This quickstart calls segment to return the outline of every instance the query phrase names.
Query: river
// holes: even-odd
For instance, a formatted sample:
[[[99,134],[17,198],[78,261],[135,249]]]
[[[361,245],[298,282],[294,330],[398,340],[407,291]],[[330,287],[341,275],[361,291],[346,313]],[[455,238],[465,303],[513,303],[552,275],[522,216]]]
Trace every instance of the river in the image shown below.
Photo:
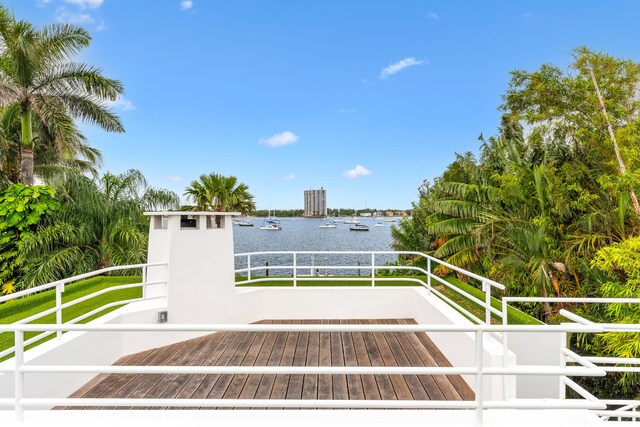
[[[349,231],[350,224],[338,223],[338,228],[320,228],[319,226],[327,222],[325,219],[313,218],[279,218],[282,229],[278,231],[260,230],[263,218],[253,218],[254,227],[234,225],[234,253],[276,251],[390,251],[392,242],[391,227],[398,222],[385,222],[386,218],[380,219],[385,227],[373,226],[380,220],[372,218],[361,218],[359,222],[369,226],[369,231]],[[297,261],[298,265],[354,265],[371,265],[371,255],[326,255],[300,255]],[[292,265],[292,256],[252,256],[252,266],[264,265],[268,261],[270,266],[279,265]],[[387,262],[395,260],[395,256],[377,255],[376,265],[383,265]],[[357,275],[359,271],[355,268],[351,270],[320,272],[328,274]],[[236,263],[237,268],[246,267],[246,260],[239,257]],[[282,271],[274,269],[272,275],[283,275]],[[391,218],[396,221],[400,219]]]

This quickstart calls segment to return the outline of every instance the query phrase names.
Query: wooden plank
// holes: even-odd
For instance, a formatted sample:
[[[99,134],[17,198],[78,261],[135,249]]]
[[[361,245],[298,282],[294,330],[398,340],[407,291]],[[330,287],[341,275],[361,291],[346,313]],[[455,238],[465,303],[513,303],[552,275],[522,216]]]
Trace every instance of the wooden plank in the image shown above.
[[[113,392],[113,387],[125,374],[108,374],[105,379],[90,390],[84,393],[82,397],[90,398],[107,397],[111,397],[111,393]],[[139,364],[144,365],[151,365],[158,360],[161,360],[164,355],[169,355],[173,352],[177,351],[179,347],[177,343],[170,346],[154,349],[143,358]],[[127,379],[131,378],[130,374]],[[134,375],[132,376],[136,377],[139,375]]]
[[[372,366],[384,366],[384,362],[379,350],[373,333],[369,332],[364,332],[362,335],[369,358]],[[382,400],[398,400],[390,378],[389,375],[375,375],[375,377],[379,392]],[[366,320],[360,320],[359,323],[364,324],[370,323]]]
[[[106,380],[101,383],[99,388],[95,388],[83,396],[88,398],[107,397],[109,398],[117,396],[123,388],[127,387],[131,383],[135,384],[134,390],[140,384],[144,383],[152,375],[134,374],[111,374]],[[137,364],[145,366],[160,364],[167,358],[178,352],[181,344],[177,343],[172,345],[155,349]],[[99,409],[94,407],[87,407],[83,409]]]
[[[239,366],[253,366],[257,360],[258,356],[263,349],[263,346],[266,340],[268,333],[264,332],[258,332],[253,342],[246,353]],[[229,399],[238,399],[250,375],[235,375],[224,394],[222,398]]]
[[[267,364],[267,366],[279,366],[283,355],[287,337],[287,333],[277,333],[275,343]],[[255,399],[269,399],[276,379],[276,375],[270,374],[268,375],[263,375],[255,395]],[[291,321],[274,322],[275,323],[290,324]]]
[[[341,334],[344,356],[344,366],[358,366],[358,362],[355,350],[355,346],[353,340],[352,333],[347,332]],[[348,391],[348,399],[361,400],[365,398],[363,389],[362,380],[360,375],[347,375],[346,379]],[[353,324],[353,320],[341,320],[340,324]]]
[[[292,366],[294,360],[296,347],[299,334],[298,332],[288,332],[282,357],[280,361],[280,366]],[[271,393],[270,399],[285,399],[287,391],[290,375],[276,375],[275,381]]]
[[[362,332],[354,332],[351,334],[357,361],[357,366],[371,366],[371,362],[369,358],[369,354],[367,350]],[[380,400],[381,398],[375,376],[371,375],[362,375],[361,378],[365,399],[370,400]],[[353,323],[358,323],[360,322],[354,319]]]
[[[111,374],[99,374],[93,378],[69,396],[70,397],[82,397],[91,390],[107,378]],[[140,356],[143,354],[141,353],[132,354],[121,357],[113,364],[121,366],[128,364],[132,359],[138,357],[146,358],[153,350],[149,350],[145,352],[144,357]]]
[[[445,397],[450,400],[474,400],[475,396],[473,391],[460,375],[451,375],[447,376],[434,376],[434,379],[438,384]],[[448,360],[431,340],[426,333],[416,333],[415,335],[427,351],[427,353],[438,366],[452,366]],[[407,324],[418,324],[414,319],[401,319],[400,322]],[[451,387],[447,386],[447,382],[443,381],[443,377],[446,379]],[[456,393],[459,397],[454,397]]]
[[[319,332],[319,366],[331,366],[331,336],[329,332]],[[328,400],[333,399],[333,394],[332,375],[319,375],[318,382],[318,400]],[[328,324],[328,320],[321,320],[321,324]]]
[[[331,332],[331,366],[345,366],[343,346],[342,345],[342,337],[340,332]],[[333,393],[333,398],[337,400],[347,400],[349,399],[346,375],[332,375]],[[331,324],[339,323],[339,320],[332,320]]]
[[[123,357],[115,365],[165,365],[210,366],[222,365],[263,366],[452,366],[425,333],[294,332],[286,333],[231,333],[218,333]],[[337,375],[245,375],[110,374],[97,376],[74,393],[71,397],[129,397],[259,399],[348,399],[393,400],[397,399],[466,400],[475,398],[473,392],[460,376]],[[413,319],[382,319],[378,320],[296,320],[262,321],[258,323],[351,324],[416,324]]]
[[[373,335],[383,360],[384,366],[398,366],[397,360],[396,361],[387,341],[385,333],[378,332],[374,332]],[[403,377],[396,375],[391,375],[389,376],[398,400],[411,400],[412,396],[408,386]],[[369,324],[378,324],[378,321],[374,320],[369,320]]]
[[[257,332],[249,332],[244,334],[245,336],[241,343],[236,348],[231,357],[226,360],[225,365],[230,366],[236,366],[240,365],[250,348],[257,335]],[[213,399],[219,399],[223,397],[228,387],[231,383],[234,377],[233,373],[220,375],[208,394],[206,398]]]
[[[276,341],[277,336],[277,332],[269,332],[267,335],[254,363],[254,366],[267,366],[268,362]],[[239,396],[240,399],[251,399],[255,398],[258,388],[263,376],[261,375],[249,375],[249,376]],[[273,323],[270,321],[266,321],[263,323]]]
[[[210,334],[211,338],[207,340],[208,345],[193,362],[195,366],[215,366],[218,360],[227,348],[234,340],[237,336],[237,332],[219,332],[213,335],[218,336],[218,340],[213,340]],[[202,383],[209,375],[204,374],[196,374],[191,376],[191,377],[177,395],[176,398],[192,398]]]
[[[229,344],[224,348],[215,362],[210,365],[213,366],[222,366],[227,365],[232,356],[234,355],[237,349],[247,337],[248,334],[244,332],[237,332]],[[204,375],[200,383],[191,398],[207,398],[220,376],[219,374],[214,374],[210,375]]]
[[[404,351],[402,346],[398,340],[396,333],[384,333],[384,335],[391,351],[396,362],[397,366],[412,366]],[[429,396],[422,385],[417,375],[404,375],[397,377],[403,379],[410,391],[413,400],[428,400]],[[380,320],[379,324],[389,324],[389,320]],[[402,332],[400,335],[404,335]]]
[[[423,352],[426,353],[426,349],[422,345],[414,333],[394,333],[402,349],[405,353],[409,361],[410,366],[436,366],[434,365],[427,365],[424,360],[420,356],[419,352]],[[445,400],[445,396],[443,394],[436,381],[432,375],[420,375],[418,378],[425,390],[428,396],[428,400]],[[410,339],[417,341],[418,349],[414,348]],[[392,324],[397,324],[399,320],[395,319],[388,322]],[[446,380],[443,376],[438,376],[443,378]]]
[[[153,398],[158,396],[170,383],[162,380],[169,374],[150,374],[146,381],[133,391],[129,396],[131,398]],[[183,342],[182,341],[182,346],[168,358],[160,361],[160,365],[167,366],[174,366],[179,365],[181,360],[189,353],[200,338]],[[145,407],[135,408],[138,409],[152,409]],[[118,395],[117,391],[115,394]]]
[[[305,366],[319,366],[320,337],[320,332],[309,332],[307,355]],[[302,399],[313,400],[318,398],[318,375],[304,375],[302,394]],[[309,320],[302,323],[319,324],[320,320]]]
[[[309,332],[299,332],[293,360],[293,366],[306,366],[307,353],[309,340]],[[304,375],[300,374],[290,375],[286,396],[286,399],[301,399],[302,397],[303,384],[304,380]],[[297,325],[303,323],[302,321],[296,321]]]
[[[167,375],[162,379],[157,388],[162,389],[164,386],[164,390],[157,396],[160,398],[177,398],[180,391],[184,388],[193,375],[181,374],[182,375],[173,374],[171,375]],[[204,360],[208,354],[210,342],[213,340],[211,335],[203,336],[180,361],[180,365],[185,366],[198,366],[200,362]],[[165,407],[162,409],[173,409],[173,407]]]

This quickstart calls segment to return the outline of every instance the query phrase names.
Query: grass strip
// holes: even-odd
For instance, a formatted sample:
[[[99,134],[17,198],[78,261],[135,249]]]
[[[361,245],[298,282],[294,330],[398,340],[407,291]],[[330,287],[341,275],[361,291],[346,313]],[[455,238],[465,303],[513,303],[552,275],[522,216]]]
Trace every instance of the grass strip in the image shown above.
[[[27,296],[0,304],[0,323],[5,324],[13,323],[51,308],[55,307],[55,288],[33,295]],[[62,294],[62,304],[66,303],[106,288],[127,284],[140,283],[142,278],[138,276],[98,276],[66,285],[65,290]],[[140,298],[142,294],[142,288],[127,289],[117,290],[100,295],[62,310],[62,320],[66,322],[91,311],[110,303],[129,299]],[[14,333],[0,333],[0,352],[14,345]],[[29,323],[33,324],[56,324],[55,312]],[[77,323],[86,323],[112,311],[123,305],[118,305],[103,310]],[[27,349],[53,338],[55,333],[27,347]],[[41,332],[28,332],[24,334],[26,340]]]

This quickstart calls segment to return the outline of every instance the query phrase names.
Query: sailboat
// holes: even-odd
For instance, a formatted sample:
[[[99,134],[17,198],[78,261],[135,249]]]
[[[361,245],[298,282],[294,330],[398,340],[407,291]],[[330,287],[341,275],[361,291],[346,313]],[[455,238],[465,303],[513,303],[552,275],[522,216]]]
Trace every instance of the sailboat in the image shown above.
[[[274,217],[271,217],[271,212],[269,209],[268,214],[268,215],[263,222],[263,224],[259,227],[261,231],[262,230],[278,231],[281,230],[281,226],[279,221],[275,219],[275,214],[274,212]]]

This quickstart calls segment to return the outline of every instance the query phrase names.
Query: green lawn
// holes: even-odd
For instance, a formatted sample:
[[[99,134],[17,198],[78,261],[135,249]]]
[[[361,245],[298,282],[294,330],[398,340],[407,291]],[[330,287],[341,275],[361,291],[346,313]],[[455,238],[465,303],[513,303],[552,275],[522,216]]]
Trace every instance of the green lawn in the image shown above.
[[[55,289],[46,291],[0,304],[0,323],[6,324],[15,322],[51,308],[55,307]],[[65,291],[62,295],[62,304],[103,289],[119,285],[138,283],[142,280],[139,276],[99,276],[69,284],[65,286]],[[116,301],[138,298],[142,296],[142,288],[131,288],[106,293],[90,299],[73,306],[63,309],[62,318],[66,322],[107,304]],[[0,352],[13,346],[14,340],[13,333],[0,333]],[[34,324],[56,324],[55,312],[32,322]],[[122,306],[118,305],[101,311],[78,323],[86,323]],[[40,332],[30,332],[25,334],[25,340],[30,338]],[[37,343],[41,343],[56,336],[52,334]],[[38,344],[34,343],[29,348]]]

